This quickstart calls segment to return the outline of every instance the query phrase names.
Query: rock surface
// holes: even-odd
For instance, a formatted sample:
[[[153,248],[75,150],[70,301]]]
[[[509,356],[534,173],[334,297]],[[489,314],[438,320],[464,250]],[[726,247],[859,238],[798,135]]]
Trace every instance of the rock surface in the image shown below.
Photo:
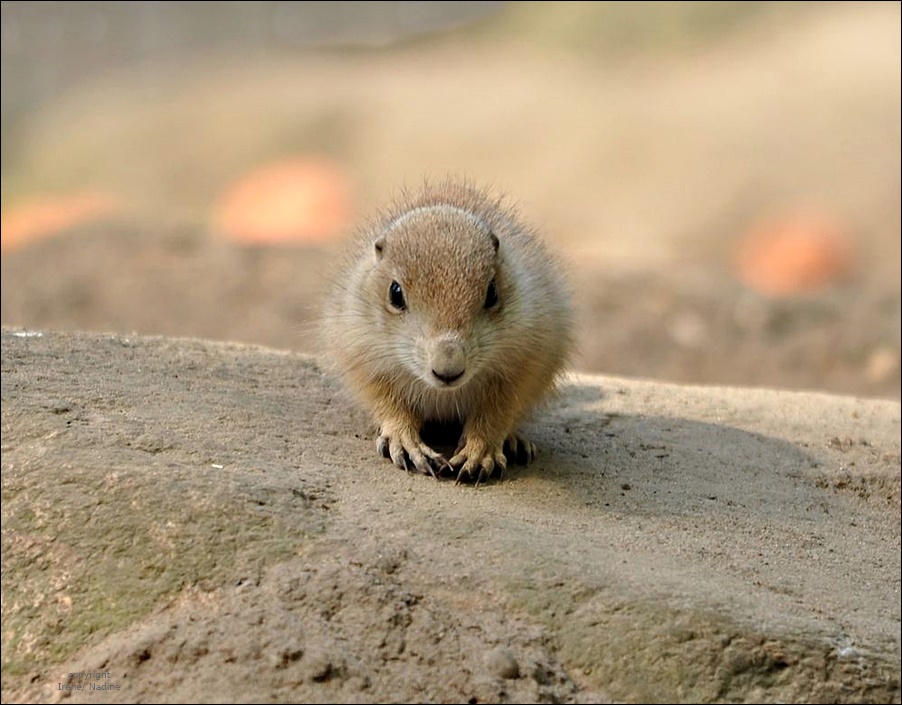
[[[558,399],[526,428],[541,451],[535,464],[477,489],[403,473],[376,456],[370,422],[310,357],[251,346],[190,340],[4,329],[2,340],[2,695],[4,701],[72,700],[120,702],[250,701],[567,702],[641,701],[898,702],[900,698],[900,402],[779,391],[679,386],[599,376],[573,376]]]

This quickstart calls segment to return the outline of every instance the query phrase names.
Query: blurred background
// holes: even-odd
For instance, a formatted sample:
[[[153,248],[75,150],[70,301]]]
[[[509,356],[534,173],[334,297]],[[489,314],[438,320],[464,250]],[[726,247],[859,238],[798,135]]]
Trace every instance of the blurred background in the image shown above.
[[[571,267],[579,313],[577,369],[673,381],[808,389],[899,399],[900,389],[900,2],[603,2],[2,2],[2,324],[227,339],[312,352],[311,322],[339,241],[399,187],[454,173],[508,193]]]

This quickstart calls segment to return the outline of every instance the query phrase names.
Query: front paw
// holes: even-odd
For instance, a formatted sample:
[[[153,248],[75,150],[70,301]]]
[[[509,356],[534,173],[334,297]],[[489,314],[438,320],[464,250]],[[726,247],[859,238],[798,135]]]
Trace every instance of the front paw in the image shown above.
[[[503,443],[490,443],[476,437],[468,439],[450,460],[450,464],[455,470],[459,468],[456,481],[458,482],[475,478],[475,486],[492,476],[493,472],[497,469],[499,477],[503,475],[507,462],[503,449]]]
[[[390,458],[395,465],[411,473],[411,463],[418,472],[436,477],[443,471],[450,467],[446,459],[423,442],[420,437],[418,430],[412,427],[395,426],[383,424],[376,442],[377,450],[383,457]]]

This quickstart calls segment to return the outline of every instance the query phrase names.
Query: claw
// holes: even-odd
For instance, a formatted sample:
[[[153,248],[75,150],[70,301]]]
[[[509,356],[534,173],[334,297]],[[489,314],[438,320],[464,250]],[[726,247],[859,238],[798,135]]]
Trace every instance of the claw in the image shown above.
[[[431,475],[432,477],[436,477],[435,472],[432,466],[432,459],[421,452],[415,451],[411,453],[414,464],[419,472],[424,475]]]
[[[397,443],[392,443],[390,446],[390,457],[392,461],[396,466],[409,472],[409,468],[407,461],[406,453],[401,445]]]
[[[458,472],[455,484],[459,484],[464,481],[472,479],[475,475],[475,480],[474,487],[478,487],[483,482],[487,480],[491,477],[496,464],[489,456],[481,462],[474,460],[467,460],[460,468]]]
[[[440,454],[421,441],[418,433],[413,429],[402,429],[398,431],[391,427],[382,426],[376,441],[377,452],[384,457],[390,459],[393,464],[409,473],[417,473],[431,476],[438,479],[440,474],[449,466],[448,461]]]
[[[536,457],[536,448],[534,444],[517,432],[512,432],[505,441],[504,448],[506,456],[513,462],[524,466],[529,464]]]
[[[437,457],[429,459],[429,466],[431,475],[438,480],[449,470],[453,471],[453,470],[447,460],[443,456],[439,455]]]
[[[442,475],[446,473],[453,474],[454,470],[453,466],[450,463],[444,456],[439,456],[433,459],[439,466],[438,474]],[[435,476],[438,478],[438,475]]]
[[[439,479],[439,475],[449,466],[447,461],[443,456],[424,445],[417,449],[412,450],[409,454],[417,469],[421,474],[430,475],[434,478]]]

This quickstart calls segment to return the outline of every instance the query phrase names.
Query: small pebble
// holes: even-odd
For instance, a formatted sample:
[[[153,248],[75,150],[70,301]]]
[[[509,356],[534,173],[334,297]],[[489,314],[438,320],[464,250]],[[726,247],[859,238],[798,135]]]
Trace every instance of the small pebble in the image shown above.
[[[306,674],[309,679],[315,682],[323,682],[328,680],[334,675],[335,671],[334,665],[329,657],[323,654],[314,654],[306,659]]]
[[[293,641],[282,645],[271,655],[271,664],[276,668],[284,668],[289,664],[300,660],[304,654],[304,648],[298,643]]]
[[[518,664],[512,653],[508,650],[502,647],[498,647],[489,651],[485,654],[484,661],[488,671],[493,675],[505,679],[511,679],[518,678],[520,673]]]

